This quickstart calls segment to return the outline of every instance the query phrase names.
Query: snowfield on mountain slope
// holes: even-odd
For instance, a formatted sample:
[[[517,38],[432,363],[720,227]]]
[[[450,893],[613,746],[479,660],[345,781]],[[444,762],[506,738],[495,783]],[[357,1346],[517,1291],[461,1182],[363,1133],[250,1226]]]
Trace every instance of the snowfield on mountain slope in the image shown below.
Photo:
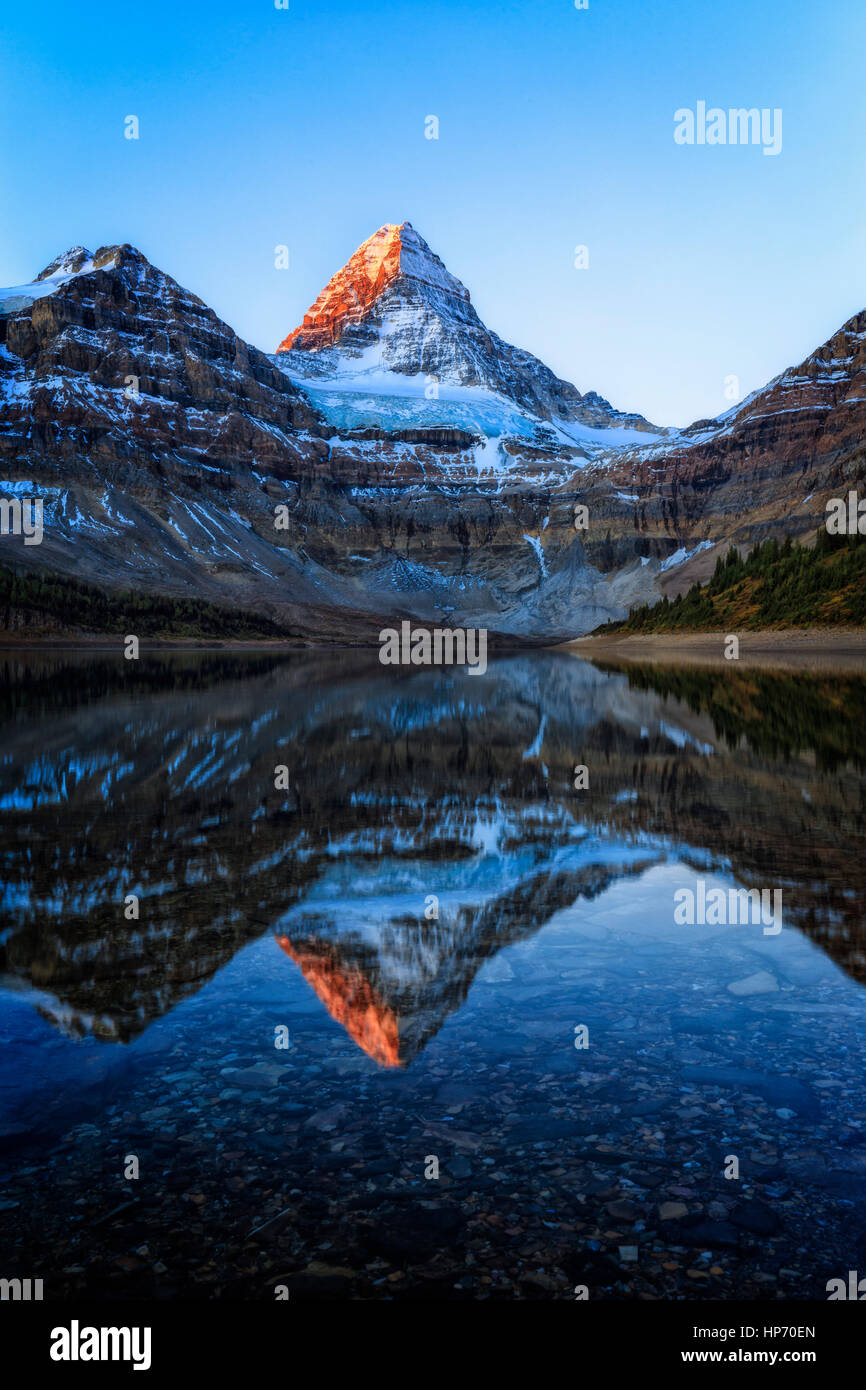
[[[96,269],[107,270],[114,266],[115,259],[96,265],[96,258],[83,248],[77,246],[57,259],[38,280],[17,286],[0,287],[0,314],[7,315],[30,306],[35,300],[56,292],[59,288],[78,276],[84,275]]]
[[[346,370],[329,377],[307,377],[285,365],[281,354],[273,355],[274,364],[296,385],[305,392],[333,427],[343,431],[372,428],[393,432],[416,428],[454,428],[489,438],[510,437],[577,445],[593,455],[609,448],[633,447],[658,442],[662,436],[626,427],[593,428],[574,421],[547,421],[522,409],[507,397],[487,389],[439,381],[435,397],[429,397],[430,381],[429,375],[392,372],[380,368],[378,351],[374,349],[347,362]]]

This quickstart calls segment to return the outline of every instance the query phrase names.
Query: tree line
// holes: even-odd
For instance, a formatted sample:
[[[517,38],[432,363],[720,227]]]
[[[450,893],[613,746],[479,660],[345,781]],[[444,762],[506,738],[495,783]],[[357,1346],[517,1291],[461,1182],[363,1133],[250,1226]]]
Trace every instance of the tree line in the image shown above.
[[[625,620],[607,623],[596,630],[601,633],[619,632],[632,633],[709,630],[735,622],[745,628],[841,625],[858,626],[866,624],[866,536],[830,535],[823,526],[817,530],[814,547],[793,544],[789,535],[781,545],[774,537],[754,546],[745,558],[735,545],[717,559],[714,573],[706,585],[694,584],[686,594],[635,607]]]

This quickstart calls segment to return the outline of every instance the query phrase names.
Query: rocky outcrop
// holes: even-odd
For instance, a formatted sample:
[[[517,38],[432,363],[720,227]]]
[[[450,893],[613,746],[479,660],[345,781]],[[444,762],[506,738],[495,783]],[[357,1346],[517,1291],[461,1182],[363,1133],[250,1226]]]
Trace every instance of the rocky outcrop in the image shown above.
[[[98,463],[105,480],[124,485],[139,482],[142,470],[171,479],[204,468],[229,474],[293,450],[299,458],[315,450],[319,421],[301,393],[260,352],[241,341],[203,302],[158,270],[130,245],[103,248],[93,257],[79,247],[44,270],[33,285],[55,285],[22,309],[0,316],[0,383],[4,388],[0,456],[7,467],[37,462],[60,477]]]
[[[134,247],[104,247],[94,256],[78,247],[48,266],[31,286],[0,294],[0,466],[13,491],[44,498],[46,538],[40,547],[27,547],[5,536],[3,557],[29,567],[61,570],[112,588],[121,585],[200,597],[289,617],[301,605],[323,606],[340,597],[304,580],[302,564],[274,530],[274,503],[262,489],[262,469],[287,478],[328,452],[325,429],[307,400],[265,356],[239,339],[203,302],[149,263]],[[313,612],[308,630],[314,635],[319,624]]]

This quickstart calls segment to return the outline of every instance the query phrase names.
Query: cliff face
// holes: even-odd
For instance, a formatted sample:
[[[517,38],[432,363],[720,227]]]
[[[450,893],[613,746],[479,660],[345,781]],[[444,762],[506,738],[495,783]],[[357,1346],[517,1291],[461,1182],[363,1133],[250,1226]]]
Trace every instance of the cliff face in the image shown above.
[[[28,463],[36,456],[64,468],[98,463],[120,483],[135,482],[139,452],[145,452],[148,470],[164,477],[207,466],[213,469],[265,460],[291,441],[301,455],[311,447],[303,435],[318,423],[307,402],[263,354],[243,342],[203,302],[157,269],[130,245],[103,248],[93,257],[78,247],[59,263],[77,267],[68,275],[50,265],[34,283],[35,298],[0,318],[0,333],[5,348],[0,364],[5,390],[1,451],[5,464]]]
[[[660,431],[557,378],[533,356],[505,343],[481,323],[464,288],[408,223],[382,228],[351,257],[272,358],[244,342],[202,302],[129,246],[73,247],[29,283],[0,293],[0,493],[43,498],[45,525],[42,545],[4,534],[1,559],[20,567],[61,571],[111,589],[127,587],[254,609],[288,627],[299,641],[375,642],[379,628],[397,616],[487,628],[530,642],[564,640],[709,572],[720,549],[790,530],[796,538],[820,525],[826,501],[864,476],[866,313],[855,316],[816,353],[725,416],[681,431]],[[574,526],[577,504],[587,507],[587,528]]]

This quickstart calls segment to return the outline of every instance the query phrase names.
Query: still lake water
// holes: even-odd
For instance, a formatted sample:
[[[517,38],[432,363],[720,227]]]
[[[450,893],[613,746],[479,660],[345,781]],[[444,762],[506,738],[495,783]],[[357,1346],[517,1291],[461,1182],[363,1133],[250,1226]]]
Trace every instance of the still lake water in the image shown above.
[[[372,654],[179,654],[127,663],[115,656],[7,653],[0,690],[3,898],[0,925],[0,1275],[43,1278],[46,1296],[274,1299],[278,1287],[294,1298],[571,1299],[580,1285],[594,1298],[825,1298],[826,1281],[866,1267],[866,931],[864,925],[866,738],[863,677],[663,668],[604,669],[560,652],[498,657],[485,675],[383,669]],[[677,924],[673,894],[698,885],[782,890],[784,926]],[[575,767],[588,768],[589,789],[575,790]]]

